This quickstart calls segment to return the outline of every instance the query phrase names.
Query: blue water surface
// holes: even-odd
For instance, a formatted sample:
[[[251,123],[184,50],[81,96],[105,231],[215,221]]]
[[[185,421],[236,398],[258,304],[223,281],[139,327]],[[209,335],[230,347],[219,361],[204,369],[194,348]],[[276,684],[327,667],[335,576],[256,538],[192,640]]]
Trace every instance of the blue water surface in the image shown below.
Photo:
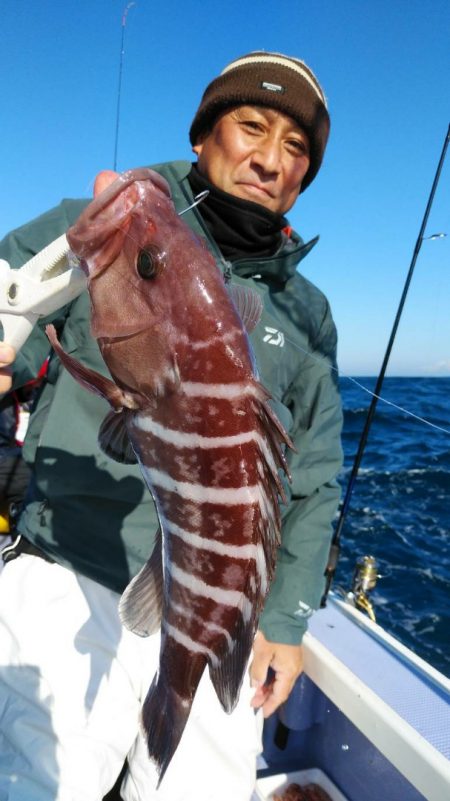
[[[335,583],[349,590],[356,560],[360,555],[371,554],[376,557],[382,577],[371,596],[375,607],[377,622],[412,650],[446,675],[450,677],[450,434],[431,427],[394,407],[379,401],[342,533],[342,550]],[[383,398],[433,423],[450,431],[450,378],[401,378],[386,378],[381,393]],[[345,462],[340,478],[344,493],[372,397],[346,378],[341,378],[341,388],[344,410],[344,444]],[[372,390],[376,382],[373,378],[357,378],[358,382]]]

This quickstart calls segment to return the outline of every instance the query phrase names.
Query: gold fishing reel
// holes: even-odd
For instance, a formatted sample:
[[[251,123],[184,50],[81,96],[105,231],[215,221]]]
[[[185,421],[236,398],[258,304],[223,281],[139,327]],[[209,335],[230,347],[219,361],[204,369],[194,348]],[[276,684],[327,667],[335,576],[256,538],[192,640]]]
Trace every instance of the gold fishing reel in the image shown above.
[[[359,558],[356,563],[352,581],[352,586],[351,591],[347,593],[346,600],[353,605],[365,612],[373,622],[376,622],[375,613],[371,602],[368,595],[375,587],[380,576],[378,572],[378,566],[375,557],[368,555]]]
[[[0,514],[0,535],[9,533],[10,529],[9,518],[7,512],[1,511]]]

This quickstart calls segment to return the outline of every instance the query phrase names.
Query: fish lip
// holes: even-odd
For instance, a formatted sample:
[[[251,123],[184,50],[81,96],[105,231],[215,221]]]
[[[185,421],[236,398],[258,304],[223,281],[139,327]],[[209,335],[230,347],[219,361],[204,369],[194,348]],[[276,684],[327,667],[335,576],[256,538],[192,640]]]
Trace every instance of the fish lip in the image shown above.
[[[167,180],[160,174],[154,170],[148,167],[141,167],[128,170],[118,176],[117,180],[122,182],[125,187],[134,183],[138,184],[145,181],[150,180],[156,189],[162,192],[168,199],[172,199],[172,195],[170,186]]]
[[[167,180],[161,175],[153,170],[149,170],[152,174],[150,178],[155,185],[159,189],[170,199],[172,198],[171,188]]]

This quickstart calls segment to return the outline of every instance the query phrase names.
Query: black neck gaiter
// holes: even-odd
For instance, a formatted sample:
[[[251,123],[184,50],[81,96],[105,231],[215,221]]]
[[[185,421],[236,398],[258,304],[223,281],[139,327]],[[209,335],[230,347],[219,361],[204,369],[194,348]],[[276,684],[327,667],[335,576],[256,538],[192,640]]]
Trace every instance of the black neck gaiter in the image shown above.
[[[282,229],[288,225],[286,218],[279,214],[271,211],[256,203],[236,197],[219,189],[209,182],[198,170],[197,165],[193,164],[187,179],[195,196],[206,189],[210,191],[206,199],[199,204],[198,210],[224,257],[231,261],[246,258],[268,257],[274,255],[282,245]]]

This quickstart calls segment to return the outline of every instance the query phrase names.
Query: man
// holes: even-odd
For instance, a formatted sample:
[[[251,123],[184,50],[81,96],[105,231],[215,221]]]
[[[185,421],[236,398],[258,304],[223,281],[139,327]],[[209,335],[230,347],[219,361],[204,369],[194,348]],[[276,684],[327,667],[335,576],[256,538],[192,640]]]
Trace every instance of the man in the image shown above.
[[[237,708],[229,717],[223,713],[205,674],[181,743],[159,789],[138,728],[139,709],[157,665],[158,637],[141,640],[121,628],[117,615],[118,595],[151,553],[151,536],[157,528],[156,514],[137,467],[118,465],[100,452],[95,440],[106,410],[103,400],[86,394],[51,357],[47,379],[31,422],[24,453],[34,472],[27,504],[18,526],[23,537],[4,568],[0,590],[0,643],[2,692],[8,700],[1,723],[9,732],[0,746],[0,799],[98,801],[113,783],[126,756],[130,772],[121,792],[125,799],[248,801],[254,784],[256,755],[260,747],[257,708],[270,715],[287,697],[302,668],[302,639],[311,611],[319,605],[338,491],[335,477],[341,463],[340,435],[341,413],[335,368],[336,335],[326,298],[296,271],[297,264],[316,242],[304,244],[283,216],[319,171],[328,135],[329,119],[323,92],[311,70],[302,62],[281,54],[251,53],[233,62],[207,87],[189,134],[198,164],[175,162],[155,167],[169,182],[176,207],[184,210],[201,189],[209,188],[208,199],[184,216],[193,230],[205,237],[220,266],[235,280],[252,286],[263,296],[264,314],[251,337],[262,381],[273,395],[276,411],[298,449],[288,455],[292,478],[289,503],[283,510],[283,529],[276,574],[260,622],[250,672],[252,691],[245,682]],[[63,201],[60,206],[6,238],[0,247],[0,255],[16,267],[69,227],[85,204],[81,201]],[[105,371],[96,343],[89,334],[89,303],[85,293],[53,317],[64,349],[94,369]],[[12,365],[15,386],[26,380],[34,365],[43,361],[50,347],[40,326]],[[5,366],[15,357],[5,345],[0,351]],[[1,390],[10,388],[5,374]]]

